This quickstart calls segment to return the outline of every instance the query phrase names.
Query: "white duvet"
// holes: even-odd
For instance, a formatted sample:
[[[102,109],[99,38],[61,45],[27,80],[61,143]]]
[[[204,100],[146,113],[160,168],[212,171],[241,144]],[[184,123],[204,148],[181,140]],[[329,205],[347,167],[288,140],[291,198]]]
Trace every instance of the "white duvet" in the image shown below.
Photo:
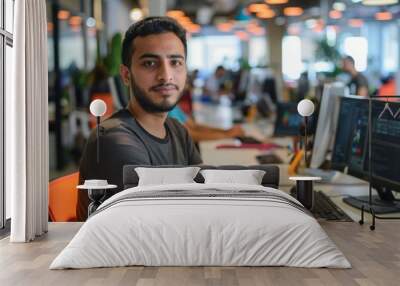
[[[137,187],[125,190],[112,197],[103,203],[96,214],[89,218],[72,240],[50,265],[50,269],[106,267],[135,265],[156,266],[279,266],[351,268],[350,264],[341,252],[330,239],[315,219],[299,208],[275,198],[277,196],[285,199],[289,202],[299,203],[287,194],[275,189],[251,185],[215,184],[195,184],[187,184]],[[207,191],[263,191],[273,199],[247,197],[203,197],[177,196],[170,198],[144,198],[129,200],[120,199],[143,192],[155,191],[164,192],[169,190],[194,191],[207,193]]]

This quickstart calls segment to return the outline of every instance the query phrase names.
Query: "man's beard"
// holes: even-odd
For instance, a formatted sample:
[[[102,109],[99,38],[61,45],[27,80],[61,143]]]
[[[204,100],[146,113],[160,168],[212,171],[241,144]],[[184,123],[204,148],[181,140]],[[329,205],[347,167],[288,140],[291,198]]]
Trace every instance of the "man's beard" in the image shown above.
[[[144,90],[139,87],[135,82],[132,76],[130,78],[131,90],[132,94],[143,109],[149,113],[159,113],[168,112],[172,110],[177,104],[183,95],[183,91],[180,93],[176,102],[171,104],[165,99],[160,103],[156,103],[151,100]]]

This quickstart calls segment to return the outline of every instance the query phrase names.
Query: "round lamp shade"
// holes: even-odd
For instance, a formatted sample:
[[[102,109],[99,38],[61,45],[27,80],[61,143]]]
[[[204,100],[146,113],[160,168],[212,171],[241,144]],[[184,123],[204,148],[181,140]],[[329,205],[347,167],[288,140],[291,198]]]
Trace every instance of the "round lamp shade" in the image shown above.
[[[297,106],[298,113],[303,116],[310,116],[313,114],[314,110],[314,105],[312,101],[307,99],[304,99],[300,101]]]
[[[97,117],[100,117],[104,115],[106,111],[107,108],[105,103],[104,101],[100,99],[95,99],[97,100],[92,101],[90,105],[90,110],[91,114]]]

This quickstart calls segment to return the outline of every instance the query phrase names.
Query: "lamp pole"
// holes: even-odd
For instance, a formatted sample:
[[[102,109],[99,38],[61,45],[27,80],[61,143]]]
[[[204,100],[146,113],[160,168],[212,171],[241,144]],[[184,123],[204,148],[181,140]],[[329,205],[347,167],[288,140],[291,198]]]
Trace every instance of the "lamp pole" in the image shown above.
[[[297,108],[299,114],[304,117],[305,122],[305,126],[304,130],[305,134],[304,139],[304,153],[306,168],[308,165],[307,146],[308,137],[307,130],[308,121],[308,117],[312,115],[314,111],[314,105],[312,101],[308,99],[303,99],[298,103]]]
[[[89,108],[92,115],[96,116],[96,138],[96,143],[97,150],[96,154],[97,158],[97,164],[99,164],[100,158],[100,117],[104,115],[107,109],[106,105],[104,101],[100,99],[96,99],[91,102],[90,107],[91,108]]]
[[[307,144],[308,140],[306,139],[308,139],[307,132],[308,120],[308,116],[306,116],[304,117],[305,121],[305,127],[304,131],[305,130],[304,144],[304,148],[305,164],[307,168],[309,165],[307,153]]]

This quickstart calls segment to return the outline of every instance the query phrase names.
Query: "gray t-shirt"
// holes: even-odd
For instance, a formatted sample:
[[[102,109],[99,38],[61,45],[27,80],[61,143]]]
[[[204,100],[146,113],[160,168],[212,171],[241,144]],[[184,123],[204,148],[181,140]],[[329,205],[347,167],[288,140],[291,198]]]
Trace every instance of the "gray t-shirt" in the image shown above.
[[[156,137],[147,132],[135,119],[127,109],[123,109],[116,113],[111,117],[100,124],[100,160],[98,164],[96,155],[97,145],[96,129],[94,129],[89,138],[82,157],[79,170],[80,176],[79,183],[83,184],[84,180],[93,179],[106,179],[108,183],[118,185],[117,189],[108,192],[108,197],[122,190],[123,188],[123,166],[128,164],[141,165],[194,165],[202,163],[200,155],[186,129],[177,121],[171,118],[167,118],[165,122],[165,126],[167,133],[166,137],[162,139]],[[78,191],[78,198],[77,215],[79,220],[85,220],[87,216],[88,197],[86,191]]]
[[[360,73],[356,73],[358,74],[356,76],[351,78],[350,82],[348,84],[349,90],[351,95],[359,95],[358,93],[360,88],[362,87],[366,87],[368,90],[368,81],[366,77]]]

